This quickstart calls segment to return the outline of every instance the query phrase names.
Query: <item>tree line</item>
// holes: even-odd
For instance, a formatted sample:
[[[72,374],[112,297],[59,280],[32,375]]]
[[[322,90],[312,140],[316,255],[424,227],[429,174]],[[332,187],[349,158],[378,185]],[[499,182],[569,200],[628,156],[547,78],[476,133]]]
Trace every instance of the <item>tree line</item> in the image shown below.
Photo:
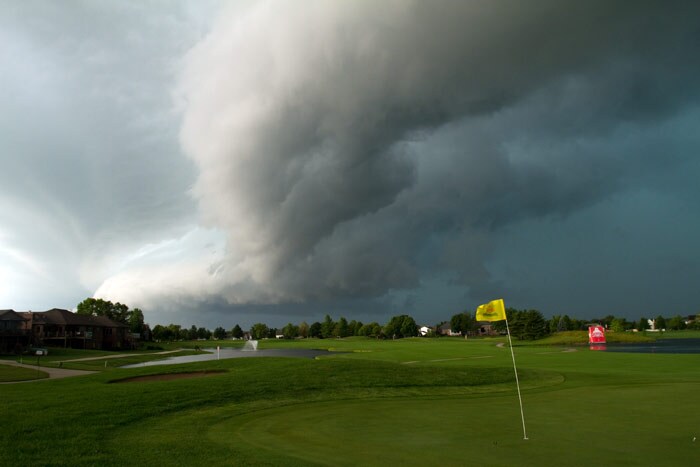
[[[138,308],[131,309],[126,305],[118,302],[114,303],[103,299],[87,298],[77,305],[76,313],[80,315],[104,316],[112,320],[129,326],[131,332],[142,334],[145,329],[144,316],[142,311]]]
[[[419,327],[411,316],[405,314],[393,316],[388,322],[382,325],[375,321],[367,324],[354,320],[349,321],[343,316],[336,321],[327,313],[322,321],[308,324],[305,320],[298,324],[288,323],[283,328],[274,328],[260,322],[253,324],[247,336],[255,340],[280,337],[287,339],[302,338],[340,338],[358,336],[386,339],[413,337],[419,335]],[[128,325],[132,333],[140,333],[147,340],[163,341],[231,338],[240,339],[247,335],[237,323],[230,331],[220,326],[213,331],[193,325],[189,328],[174,324],[154,326],[152,330],[144,322],[143,312],[139,308],[129,309],[126,305],[99,299],[89,298],[77,305],[77,314],[103,316]],[[650,328],[648,319],[643,317],[636,321],[610,315],[592,320],[581,320],[564,315],[555,315],[548,320],[537,310],[519,310],[507,307],[506,314],[511,337],[520,340],[536,340],[556,332],[578,330],[586,330],[589,324],[598,323],[610,330],[620,332],[636,329],[642,331]],[[483,324],[476,321],[472,313],[466,311],[453,315],[449,320],[430,327],[427,337],[440,336],[439,328],[448,323],[452,332],[465,336],[478,334]],[[686,325],[686,319],[678,315],[667,319],[660,315],[654,318],[655,329],[681,330],[688,328],[700,330],[700,316]],[[490,324],[495,332],[506,333],[506,321],[496,321]]]

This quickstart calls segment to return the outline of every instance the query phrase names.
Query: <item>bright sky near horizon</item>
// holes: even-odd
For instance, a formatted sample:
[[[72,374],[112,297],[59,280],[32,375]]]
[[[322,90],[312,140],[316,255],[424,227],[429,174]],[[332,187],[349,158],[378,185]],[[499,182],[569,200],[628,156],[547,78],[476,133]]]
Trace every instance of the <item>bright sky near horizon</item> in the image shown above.
[[[57,2],[37,0],[0,3],[0,309],[35,310],[73,307],[90,295],[143,308],[147,322],[211,327],[320,320],[324,315],[384,323],[391,315],[409,313],[422,323],[433,324],[501,296],[508,306],[587,318],[611,314],[631,318],[700,313],[700,208],[700,60],[700,2],[549,1],[240,1],[153,1]]]

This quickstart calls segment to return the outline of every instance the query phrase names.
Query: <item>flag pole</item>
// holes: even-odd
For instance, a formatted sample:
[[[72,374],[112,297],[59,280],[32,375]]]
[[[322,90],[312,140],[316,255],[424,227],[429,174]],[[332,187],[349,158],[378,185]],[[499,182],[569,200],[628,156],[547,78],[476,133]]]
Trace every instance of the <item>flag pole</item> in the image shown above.
[[[528,440],[525,423],[523,407],[521,393],[519,383],[518,375],[517,371],[512,343],[511,336],[509,329],[507,317],[505,319],[507,331],[508,338],[510,347],[514,370],[519,401],[520,407],[520,411],[521,415],[524,440]]]

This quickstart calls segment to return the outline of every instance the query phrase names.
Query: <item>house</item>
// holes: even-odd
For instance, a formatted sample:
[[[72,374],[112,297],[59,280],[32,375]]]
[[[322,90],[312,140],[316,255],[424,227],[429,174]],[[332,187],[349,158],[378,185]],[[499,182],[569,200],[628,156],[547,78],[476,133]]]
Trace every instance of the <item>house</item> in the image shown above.
[[[104,316],[81,315],[62,309],[53,309],[43,312],[29,312],[17,313],[25,319],[24,326],[29,336],[29,345],[57,346],[84,349],[99,349],[104,350],[128,348],[132,347],[131,335],[127,325],[112,320]]]
[[[498,335],[499,333],[493,327],[492,322],[482,321],[478,321],[477,324],[476,331],[479,336],[485,336]]]
[[[451,336],[461,336],[461,332],[453,332],[451,328],[451,323],[447,322],[438,327],[438,334],[442,335]]]
[[[25,321],[23,317],[18,313],[11,309],[0,310],[0,353],[7,353],[12,352],[19,348],[23,348],[28,345],[29,335],[24,325]]]

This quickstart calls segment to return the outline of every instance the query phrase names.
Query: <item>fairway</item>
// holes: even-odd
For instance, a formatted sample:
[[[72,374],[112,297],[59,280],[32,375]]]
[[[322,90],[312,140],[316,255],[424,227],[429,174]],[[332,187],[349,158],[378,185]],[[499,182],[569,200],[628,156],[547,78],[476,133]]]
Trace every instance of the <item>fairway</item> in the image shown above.
[[[396,341],[351,339],[269,343],[275,347],[333,347],[341,351],[316,360],[272,357],[236,359],[129,369],[105,368],[101,373],[62,380],[3,386],[3,420],[12,420],[0,444],[0,464],[5,465],[307,465],[576,465],[693,465],[699,454],[697,396],[700,356],[593,352],[586,348],[523,346],[515,348],[521,382],[528,440],[524,440],[509,348],[498,346],[499,340],[411,339]],[[207,378],[179,378],[178,374],[209,371]],[[133,377],[132,384],[110,384]]]
[[[517,401],[512,395],[440,398],[398,398],[356,401],[340,401],[300,404],[268,409],[231,417],[207,427],[199,436],[217,444],[220,449],[234,453],[246,446],[258,459],[273,458],[284,452],[289,463],[340,465],[466,465],[548,465],[554,458],[562,465],[643,465],[643,459],[660,457],[659,447],[663,446],[663,465],[687,465],[688,459],[699,456],[698,445],[692,441],[698,425],[697,413],[680,404],[665,405],[662,416],[670,422],[656,427],[649,422],[660,419],[659,407],[646,401],[651,392],[646,388],[603,387],[593,393],[587,388],[533,394],[527,397],[526,406],[529,440],[523,440]],[[697,393],[696,383],[656,384],[652,393],[661,400],[693,400]],[[166,434],[168,425],[181,426],[183,421],[176,418],[167,421],[159,431],[161,437]],[[175,429],[172,441],[182,433]],[[184,419],[192,419],[197,414],[187,414]]]

